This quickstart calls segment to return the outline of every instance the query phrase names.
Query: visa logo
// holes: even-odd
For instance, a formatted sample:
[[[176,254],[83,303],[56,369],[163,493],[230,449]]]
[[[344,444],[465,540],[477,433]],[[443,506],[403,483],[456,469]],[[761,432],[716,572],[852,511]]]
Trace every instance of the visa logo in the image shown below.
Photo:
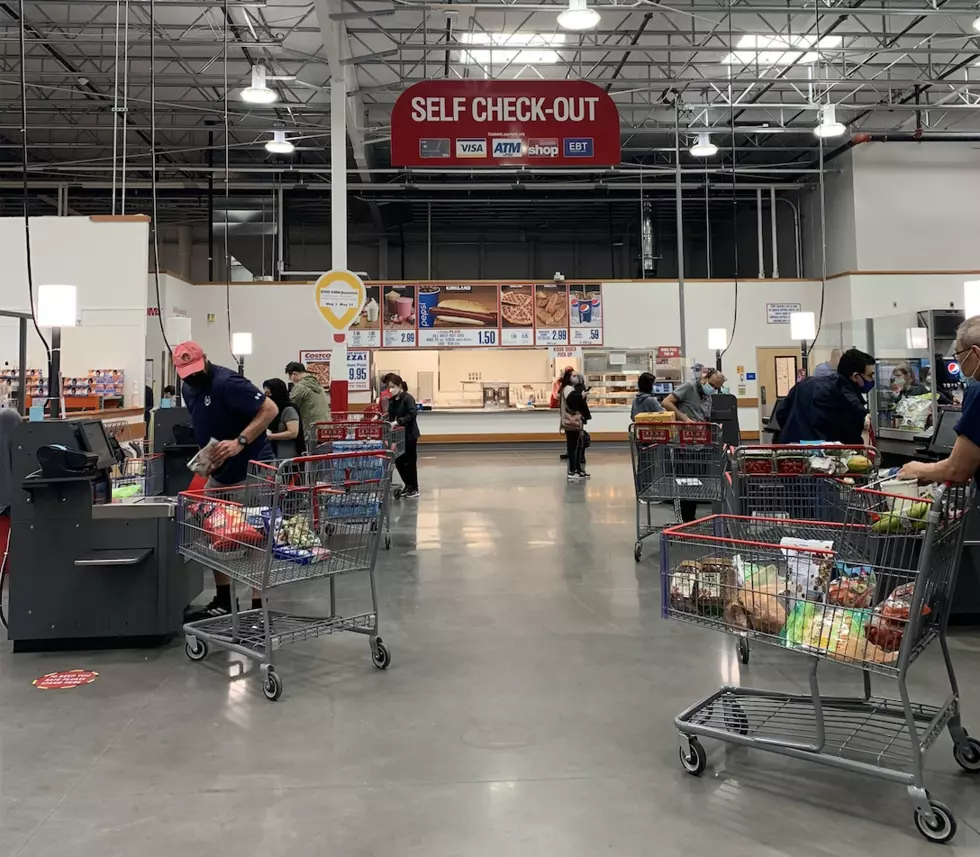
[[[535,158],[555,158],[559,155],[559,151],[558,139],[535,139],[533,138],[528,140],[528,157]]]
[[[487,150],[486,139],[457,139],[455,143],[456,158],[485,158],[487,155]]]
[[[520,139],[501,138],[493,140],[492,154],[494,158],[510,158],[521,157],[523,147]]]
[[[593,138],[564,138],[564,157],[593,157]]]

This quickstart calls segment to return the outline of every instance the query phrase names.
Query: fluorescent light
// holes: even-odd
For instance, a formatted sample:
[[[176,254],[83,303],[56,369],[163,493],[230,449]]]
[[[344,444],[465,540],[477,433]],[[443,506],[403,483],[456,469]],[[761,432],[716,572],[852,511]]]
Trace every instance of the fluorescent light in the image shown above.
[[[587,6],[587,0],[569,0],[569,6],[558,15],[557,22],[560,27],[568,30],[579,31],[592,29],[596,27],[600,20],[600,14]]]
[[[824,138],[838,137],[846,133],[846,127],[841,123],[836,120],[836,110],[835,105],[827,104],[820,108],[819,115],[819,124],[815,127],[814,132],[817,137]]]
[[[926,327],[906,328],[906,335],[907,347],[910,349],[928,349],[928,333]]]
[[[232,334],[232,352],[234,356],[247,356],[252,354],[252,332],[236,332]]]
[[[36,317],[38,325],[42,327],[73,327],[77,325],[77,287],[73,285],[40,285],[38,289]]]
[[[790,315],[790,323],[791,337],[795,340],[812,340],[816,338],[815,315],[813,312],[792,312]]]
[[[968,281],[964,283],[964,313],[966,318],[972,318],[973,316],[980,315],[980,281]]]
[[[980,32],[980,17],[978,17],[972,22],[972,26],[975,31]]]
[[[715,351],[724,351],[727,347],[727,329],[723,328],[710,328],[708,331],[708,348]]]
[[[708,132],[698,132],[698,142],[690,148],[690,154],[696,157],[705,158],[714,156],[718,152],[718,147],[712,143]]]
[[[294,144],[287,139],[286,140],[285,131],[277,130],[273,132],[273,140],[266,142],[265,149],[269,152],[275,154],[291,154],[294,150]]]
[[[819,39],[814,35],[781,36],[775,35],[758,35],[748,34],[742,36],[736,44],[733,52],[725,56],[720,62],[725,65],[738,65],[785,66],[797,64],[808,64],[816,62],[821,57],[821,49],[828,50],[840,49],[843,45],[843,38],[838,36],[824,36]]]
[[[257,64],[252,67],[251,78],[251,86],[241,91],[241,99],[247,102],[258,104],[270,104],[278,101],[278,95],[275,91],[268,88],[266,84],[266,70],[264,65]]]
[[[482,47],[460,51],[460,62],[464,64],[495,65],[506,65],[514,63],[521,65],[535,65],[556,64],[561,57],[555,48],[565,45],[567,37],[562,33],[546,34],[531,32],[467,32],[459,34],[460,43]]]

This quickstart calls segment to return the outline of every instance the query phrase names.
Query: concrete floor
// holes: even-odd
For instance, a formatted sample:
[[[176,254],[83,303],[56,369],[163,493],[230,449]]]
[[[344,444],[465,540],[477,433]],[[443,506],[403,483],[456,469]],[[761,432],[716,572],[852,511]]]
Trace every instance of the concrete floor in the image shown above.
[[[562,468],[552,451],[422,455],[422,499],[396,509],[392,549],[379,563],[383,634],[394,656],[387,673],[372,668],[365,638],[344,636],[280,650],[285,696],[277,705],[264,700],[256,680],[223,654],[192,664],[178,641],[164,650],[57,654],[0,654],[0,855],[24,857],[158,857],[199,853],[366,857],[592,857],[599,854],[662,857],[979,854],[980,781],[958,771],[945,735],[928,756],[930,792],[957,812],[960,832],[945,852],[918,836],[903,787],[709,742],[709,771],[698,780],[680,770],[674,714],[725,681],[802,691],[806,662],[790,653],[756,646],[750,667],[740,667],[729,638],[661,619],[656,542],[638,566],[632,561],[634,501],[625,450],[593,452],[590,483],[566,486]],[[980,735],[980,635],[958,631],[952,645],[964,692],[964,723]],[[38,692],[30,683],[45,672],[84,667],[101,673],[95,684],[67,692]],[[937,651],[929,651],[915,666],[914,694],[928,702],[942,695],[944,678]],[[324,609],[323,583],[287,594],[292,610]],[[856,689],[858,673],[831,665],[821,671],[830,690]],[[365,592],[351,582],[340,589],[351,601]]]

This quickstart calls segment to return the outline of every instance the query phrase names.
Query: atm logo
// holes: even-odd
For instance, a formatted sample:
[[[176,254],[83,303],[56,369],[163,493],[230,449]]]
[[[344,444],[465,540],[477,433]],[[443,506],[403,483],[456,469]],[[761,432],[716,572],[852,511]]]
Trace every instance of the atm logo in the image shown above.
[[[556,138],[533,138],[528,140],[528,149],[527,154],[529,158],[557,158],[560,152],[559,145],[559,140]]]
[[[455,142],[455,152],[457,158],[487,158],[487,143],[486,139],[457,139]]]
[[[589,157],[593,157],[594,151],[593,138],[564,138],[563,142],[564,146],[564,156],[568,158],[579,157],[584,158]]]
[[[492,155],[495,158],[518,158],[522,156],[523,149],[522,142],[519,138],[501,138],[493,140]]]

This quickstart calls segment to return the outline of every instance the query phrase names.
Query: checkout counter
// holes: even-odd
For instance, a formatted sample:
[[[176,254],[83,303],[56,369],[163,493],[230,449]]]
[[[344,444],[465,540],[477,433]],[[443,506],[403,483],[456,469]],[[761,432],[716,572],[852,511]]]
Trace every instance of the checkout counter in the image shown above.
[[[178,557],[174,500],[168,497],[146,497],[113,503],[111,473],[117,459],[103,423],[97,420],[22,422],[14,436],[13,478],[16,486],[11,511],[8,637],[16,651],[159,643],[182,629],[184,609],[202,591],[202,568]]]

